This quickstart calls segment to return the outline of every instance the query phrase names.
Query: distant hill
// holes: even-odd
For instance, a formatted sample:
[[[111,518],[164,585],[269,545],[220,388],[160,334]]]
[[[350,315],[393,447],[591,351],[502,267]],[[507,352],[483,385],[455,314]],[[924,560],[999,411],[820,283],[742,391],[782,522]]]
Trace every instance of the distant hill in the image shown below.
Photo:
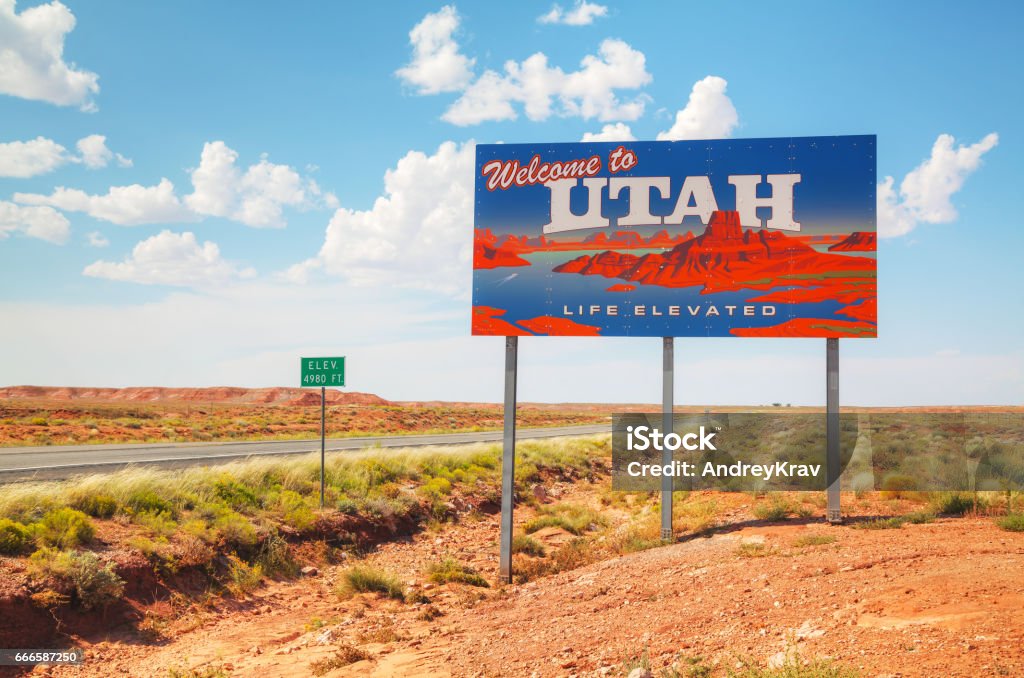
[[[319,390],[288,387],[251,388],[229,387],[183,388],[149,387],[107,388],[87,387],[47,387],[26,385],[18,386],[0,387],[0,399],[20,399],[77,400],[130,402],[192,402],[203,403],[300,405],[319,404],[320,398]],[[377,395],[357,392],[344,392],[328,389],[326,395],[327,402],[331,404],[386,405],[391,403]]]

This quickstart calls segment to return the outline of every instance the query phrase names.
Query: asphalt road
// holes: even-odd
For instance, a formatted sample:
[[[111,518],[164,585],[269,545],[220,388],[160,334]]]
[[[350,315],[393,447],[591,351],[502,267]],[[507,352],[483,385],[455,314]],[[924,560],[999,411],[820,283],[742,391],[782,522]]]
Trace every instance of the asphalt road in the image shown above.
[[[89,445],[0,448],[0,483],[28,479],[61,479],[84,473],[108,471],[131,464],[173,466],[209,465],[255,456],[303,454],[320,450],[320,439],[292,441],[274,441]],[[502,431],[443,434],[359,437],[326,440],[327,452],[354,451],[377,446],[387,448],[463,444],[501,441]],[[524,429],[517,429],[517,440],[610,432],[610,424]]]

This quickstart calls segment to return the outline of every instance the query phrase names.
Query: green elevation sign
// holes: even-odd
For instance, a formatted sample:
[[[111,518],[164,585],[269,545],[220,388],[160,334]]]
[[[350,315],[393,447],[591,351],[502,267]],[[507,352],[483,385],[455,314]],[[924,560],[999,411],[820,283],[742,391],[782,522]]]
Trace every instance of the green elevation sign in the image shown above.
[[[302,357],[301,362],[301,386],[340,387],[345,385],[345,357],[324,357],[310,358]]]

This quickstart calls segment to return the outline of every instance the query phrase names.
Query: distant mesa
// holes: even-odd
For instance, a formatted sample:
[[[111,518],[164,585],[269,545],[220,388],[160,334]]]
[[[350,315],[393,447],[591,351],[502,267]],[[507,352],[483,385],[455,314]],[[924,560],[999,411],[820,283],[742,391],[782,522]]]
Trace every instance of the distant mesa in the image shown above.
[[[662,230],[647,238],[635,231],[627,230],[616,231],[610,235],[604,231],[592,234],[580,240],[553,240],[544,235],[532,238],[524,235],[497,235],[489,228],[474,230],[474,269],[490,269],[508,266],[525,266],[531,263],[519,255],[541,251],[548,252],[605,249],[610,250],[652,248],[670,248],[694,238],[693,232],[671,236],[666,230]]]
[[[474,306],[472,310],[472,335],[518,336],[527,336],[533,334],[498,317],[505,314],[506,310],[485,306]]]
[[[517,322],[518,324],[536,334],[543,335],[566,336],[598,336],[600,332],[600,327],[584,325],[567,318],[548,316],[543,316]]]
[[[142,403],[183,402],[229,404],[258,404],[285,405],[320,404],[320,394],[302,388],[282,387],[257,388],[227,387],[187,388],[152,387],[132,387],[122,388],[11,386],[0,388],[0,399],[29,399],[131,402]],[[332,404],[355,405],[387,405],[391,402],[376,395],[356,392],[343,392],[328,388],[326,395],[327,402]]]
[[[872,232],[853,232],[844,239],[828,248],[829,251],[876,251],[876,233]]]
[[[630,292],[636,290],[636,286],[628,284],[613,284],[605,290],[608,292]]]
[[[516,254],[521,248],[518,240],[509,241],[508,236],[499,244],[496,236],[488,229],[478,230],[474,242],[474,269],[492,269],[500,267],[507,267],[527,266],[531,263]]]

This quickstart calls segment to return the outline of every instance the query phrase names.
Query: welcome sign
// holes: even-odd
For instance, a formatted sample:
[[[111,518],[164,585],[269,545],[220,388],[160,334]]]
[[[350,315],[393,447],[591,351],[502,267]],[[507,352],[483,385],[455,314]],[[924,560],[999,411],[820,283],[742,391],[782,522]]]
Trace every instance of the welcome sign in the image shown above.
[[[476,335],[850,337],[876,337],[876,160],[874,135],[798,138],[652,142],[477,145],[476,165],[472,332]]]

